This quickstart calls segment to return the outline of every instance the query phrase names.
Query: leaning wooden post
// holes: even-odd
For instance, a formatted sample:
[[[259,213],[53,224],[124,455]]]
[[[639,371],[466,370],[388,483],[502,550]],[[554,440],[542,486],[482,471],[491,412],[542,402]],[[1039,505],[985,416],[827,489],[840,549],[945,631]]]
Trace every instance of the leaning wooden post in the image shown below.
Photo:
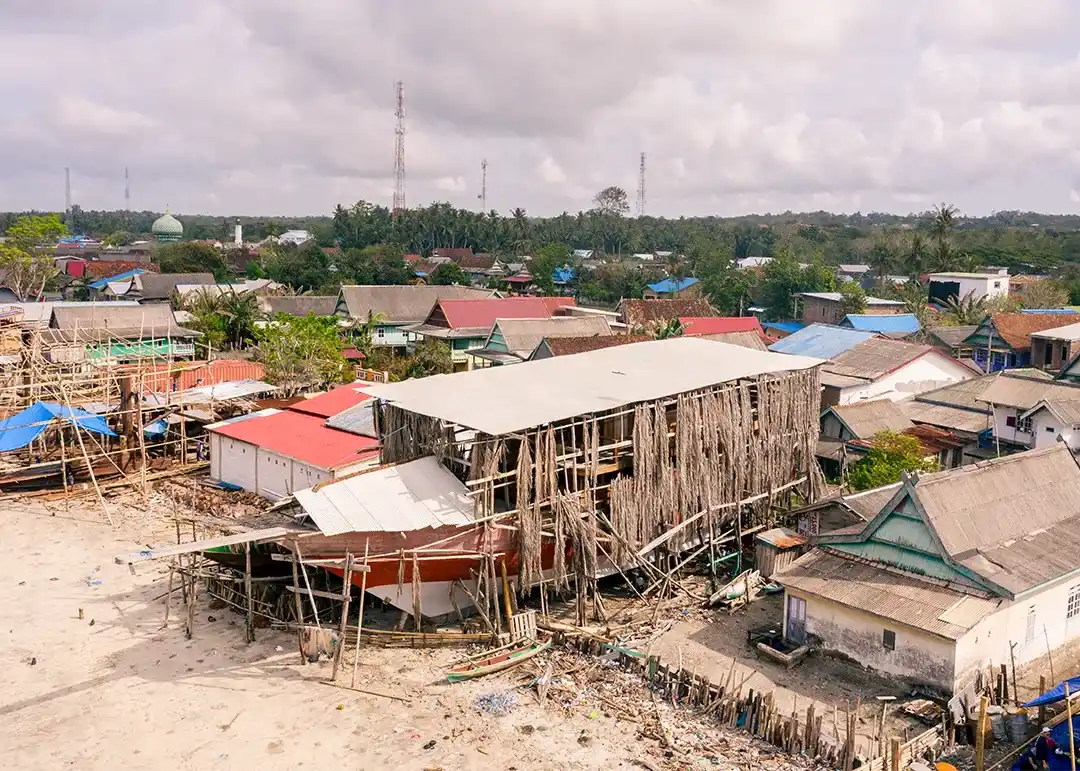
[[[249,644],[255,640],[254,629],[254,601],[252,587],[252,571],[251,542],[245,543],[245,576],[244,576],[247,611],[245,624],[246,628],[246,640]]]
[[[343,589],[343,603],[342,614],[339,629],[339,643],[336,649],[332,669],[331,682],[336,681],[336,677],[345,645],[345,635],[350,605],[353,567],[353,558],[351,552],[347,552]]]
[[[1046,721],[1046,709],[1045,705],[1040,705],[1038,709],[1038,722],[1041,727]],[[1045,675],[1040,675],[1039,692],[1040,695],[1046,693],[1046,679]]]
[[[978,718],[976,729],[975,771],[984,771],[985,755],[985,724],[987,709],[990,700],[985,696],[980,697]]]
[[[303,617],[302,600],[299,583],[298,560],[297,548],[294,541],[294,547],[292,551],[292,568],[293,590],[295,605],[296,620],[298,632],[298,648],[301,658],[301,663],[305,666],[308,662],[303,650]]]
[[[1064,691],[1066,706],[1066,710],[1069,732],[1069,753],[1071,764],[1071,771],[1076,771],[1075,742],[1073,724],[1073,715],[1071,707],[1071,703],[1068,680],[1064,680]]]
[[[500,563],[501,575],[503,592],[503,596],[508,627],[510,626],[509,622],[513,615],[512,609],[511,596],[509,585],[506,563],[505,554]]]
[[[357,628],[357,636],[352,673],[351,686],[355,687],[361,640],[364,616],[366,584],[368,575],[370,568],[368,561],[369,549],[369,537],[365,542],[365,548],[360,598],[360,604]],[[453,590],[453,586],[451,586],[451,593]]]

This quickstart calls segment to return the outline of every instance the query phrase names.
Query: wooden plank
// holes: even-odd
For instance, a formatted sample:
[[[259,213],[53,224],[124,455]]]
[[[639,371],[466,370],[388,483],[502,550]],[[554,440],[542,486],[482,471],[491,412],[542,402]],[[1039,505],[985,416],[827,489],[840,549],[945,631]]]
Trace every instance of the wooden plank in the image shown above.
[[[190,542],[177,545],[145,550],[115,557],[115,563],[121,565],[142,561],[194,553],[220,547],[274,540],[295,532],[283,527],[270,528],[217,538]]]
[[[299,595],[306,595],[340,601],[346,600],[346,595],[342,594],[337,594],[321,590],[311,590],[302,587],[298,589],[288,585],[284,588]]]
[[[345,559],[328,558],[326,559],[305,559],[301,561],[303,565],[326,568],[329,567],[346,568],[346,563]],[[292,555],[273,553],[271,557],[273,561],[292,562]],[[361,572],[365,573],[370,571],[370,565],[361,565],[353,564],[353,572]]]

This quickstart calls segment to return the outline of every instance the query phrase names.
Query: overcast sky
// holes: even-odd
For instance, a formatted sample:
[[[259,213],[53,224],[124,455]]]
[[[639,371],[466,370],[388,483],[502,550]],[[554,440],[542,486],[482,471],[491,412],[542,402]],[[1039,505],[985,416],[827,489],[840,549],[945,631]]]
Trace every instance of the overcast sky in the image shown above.
[[[406,83],[408,205],[442,200],[479,209],[480,161],[488,158],[488,208],[523,207],[536,216],[587,208],[597,189],[618,183],[635,199],[639,153],[647,152],[647,213],[670,216],[804,210],[916,212],[944,199],[975,215],[1006,208],[1078,213],[1080,181],[1080,2],[1073,0],[608,0],[184,0],[1,0],[0,5],[0,210],[63,207],[65,166],[72,167],[73,200],[85,208],[123,208],[123,168],[131,167],[131,208],[226,214],[316,214],[360,199],[391,204],[395,79]]]

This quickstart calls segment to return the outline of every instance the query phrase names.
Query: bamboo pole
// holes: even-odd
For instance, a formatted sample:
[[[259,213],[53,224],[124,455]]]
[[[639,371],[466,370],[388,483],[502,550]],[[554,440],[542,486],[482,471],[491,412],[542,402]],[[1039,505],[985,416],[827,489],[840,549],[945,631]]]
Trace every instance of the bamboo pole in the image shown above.
[[[254,601],[252,589],[252,571],[251,542],[245,543],[245,573],[244,578],[245,592],[247,604],[247,611],[245,621],[245,634],[247,643],[249,644],[255,641],[254,628]]]
[[[1076,750],[1073,725],[1071,703],[1069,687],[1069,683],[1066,679],[1064,682],[1064,694],[1065,698],[1069,737],[1069,751],[1071,767],[1071,771],[1076,771]]]
[[[295,605],[295,610],[298,635],[298,648],[300,655],[302,664],[307,665],[307,658],[304,654],[303,649],[303,632],[304,624],[301,593],[299,583],[298,556],[298,544],[294,541],[292,552],[292,567],[293,593]]]
[[[351,685],[355,688],[358,663],[360,655],[360,645],[363,629],[363,625],[366,593],[367,577],[370,570],[368,561],[369,545],[370,538],[365,538],[364,568],[361,581],[360,605],[357,625],[355,653],[353,663]],[[454,590],[451,585],[451,592]]]
[[[984,771],[985,763],[985,724],[987,709],[990,700],[985,695],[980,697],[978,720],[976,728],[975,771]]]
[[[353,557],[352,552],[346,552],[346,566],[344,578],[343,591],[344,598],[341,619],[339,627],[339,643],[336,649],[332,669],[331,681],[335,681],[345,645],[345,631],[348,619],[352,591]]]

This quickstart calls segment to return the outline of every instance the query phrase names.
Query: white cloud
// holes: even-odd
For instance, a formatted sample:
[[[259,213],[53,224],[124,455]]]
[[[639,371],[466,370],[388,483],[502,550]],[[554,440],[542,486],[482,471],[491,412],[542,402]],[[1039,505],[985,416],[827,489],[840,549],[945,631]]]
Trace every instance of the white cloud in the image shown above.
[[[317,213],[362,198],[388,204],[392,189],[394,79],[406,81],[408,201],[415,204],[438,200],[478,209],[479,160],[488,158],[488,207],[551,214],[586,207],[597,188],[620,183],[633,195],[640,151],[647,152],[649,213],[678,215],[834,207],[907,211],[919,201],[951,200],[968,213],[1013,208],[1068,209],[1080,162],[1080,60],[1068,38],[1080,12],[1070,0],[918,0],[900,5],[882,0],[764,0],[751,4],[727,0],[553,0],[525,5],[486,0],[397,4],[365,0],[197,0],[148,12],[138,0],[55,1],[45,6],[12,0],[0,10],[0,95],[6,110],[0,125],[0,210],[58,205],[63,166],[72,166],[79,202],[90,208],[121,205],[123,166],[131,167],[134,206],[228,213]],[[93,38],[96,55],[73,58],[70,51]]]

